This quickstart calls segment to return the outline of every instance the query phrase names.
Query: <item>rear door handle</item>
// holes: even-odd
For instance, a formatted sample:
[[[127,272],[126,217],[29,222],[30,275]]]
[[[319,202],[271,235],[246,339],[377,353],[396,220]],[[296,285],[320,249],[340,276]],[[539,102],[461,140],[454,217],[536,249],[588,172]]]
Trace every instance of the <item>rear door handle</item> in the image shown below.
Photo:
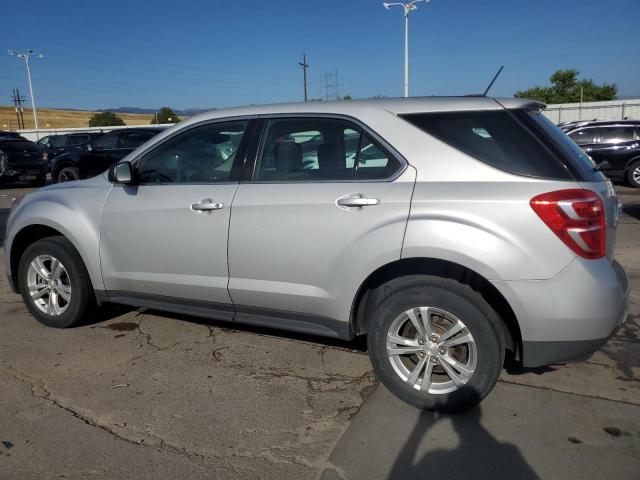
[[[380,204],[380,200],[376,198],[368,198],[361,194],[349,194],[336,200],[336,204],[340,207],[359,207],[372,206]]]
[[[222,209],[224,205],[221,203],[215,203],[210,199],[205,199],[198,203],[191,204],[191,210],[198,212],[204,212]]]

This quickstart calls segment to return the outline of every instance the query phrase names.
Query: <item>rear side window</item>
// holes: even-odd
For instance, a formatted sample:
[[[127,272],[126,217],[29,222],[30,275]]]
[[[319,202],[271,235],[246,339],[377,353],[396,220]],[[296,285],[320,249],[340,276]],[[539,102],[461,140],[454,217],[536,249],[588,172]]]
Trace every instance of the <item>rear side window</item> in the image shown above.
[[[388,180],[401,169],[402,165],[399,161],[390,155],[374,140],[358,126],[346,120],[330,118],[284,118],[267,120],[253,180],[264,182],[294,182],[378,180]]]
[[[611,127],[603,127],[596,129],[597,131],[596,138],[597,136],[597,143],[604,143],[613,144],[633,141],[635,137],[633,127],[621,126],[613,126]]]
[[[154,134],[153,133],[137,132],[133,132],[131,133],[127,133],[123,141],[123,148],[136,148],[152,138],[153,138]]]
[[[404,115],[403,118],[427,133],[461,151],[503,171],[520,175],[555,179],[568,180],[573,178],[564,163],[539,140],[534,132],[506,110],[497,110],[493,111],[477,111],[443,112]]]

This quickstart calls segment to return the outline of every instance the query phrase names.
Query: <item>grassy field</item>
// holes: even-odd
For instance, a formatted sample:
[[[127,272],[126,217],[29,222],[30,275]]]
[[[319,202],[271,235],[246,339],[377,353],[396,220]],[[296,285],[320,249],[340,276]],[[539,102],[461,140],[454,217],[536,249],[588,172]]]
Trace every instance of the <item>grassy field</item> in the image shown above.
[[[43,129],[48,128],[87,127],[89,120],[96,112],[52,109],[38,109],[38,115],[39,127]],[[5,130],[17,130],[17,120],[15,111],[13,106],[0,106],[0,129]],[[137,114],[118,114],[127,125],[149,125],[153,115]],[[34,128],[33,116],[31,108],[24,108],[24,114],[25,128]]]

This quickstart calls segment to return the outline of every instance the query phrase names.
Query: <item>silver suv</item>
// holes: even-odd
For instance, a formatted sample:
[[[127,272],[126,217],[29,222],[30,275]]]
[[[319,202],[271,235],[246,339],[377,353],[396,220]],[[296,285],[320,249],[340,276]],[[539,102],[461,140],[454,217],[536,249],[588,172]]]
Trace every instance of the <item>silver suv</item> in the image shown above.
[[[539,112],[545,106],[524,100],[465,97],[289,104],[221,110],[195,117],[161,133],[96,178],[50,186],[16,201],[9,218],[5,246],[6,272],[36,319],[51,327],[69,327],[88,317],[95,306],[111,302],[345,339],[367,334],[369,355],[380,379],[398,397],[422,409],[457,410],[479,402],[497,382],[507,350],[525,366],[537,366],[585,357],[603,345],[628,313],[628,279],[612,256],[619,205],[611,185],[582,151]]]

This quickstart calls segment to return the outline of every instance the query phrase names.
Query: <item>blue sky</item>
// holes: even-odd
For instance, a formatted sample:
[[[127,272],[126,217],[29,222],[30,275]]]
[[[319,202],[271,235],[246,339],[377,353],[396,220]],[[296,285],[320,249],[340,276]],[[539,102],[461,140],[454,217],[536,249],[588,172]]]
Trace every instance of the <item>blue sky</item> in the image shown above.
[[[166,105],[176,108],[215,107],[298,100],[302,99],[302,73],[298,63],[304,50],[308,55],[310,97],[322,97],[322,74],[338,70],[342,93],[358,98],[380,95],[401,96],[403,89],[403,21],[400,9],[386,11],[378,0],[287,0],[121,1],[2,1],[0,17],[5,20],[0,31],[0,104],[8,104],[12,88],[28,93],[24,64],[6,54],[6,48],[41,50],[46,58],[32,62],[37,106],[88,109],[128,106],[155,108]],[[621,95],[640,95],[640,55],[638,34],[640,0],[435,0],[410,15],[411,95],[473,94],[481,91],[501,64],[506,68],[491,93],[510,97],[516,90],[547,82],[549,75],[558,68],[575,68],[594,81],[616,83]]]

